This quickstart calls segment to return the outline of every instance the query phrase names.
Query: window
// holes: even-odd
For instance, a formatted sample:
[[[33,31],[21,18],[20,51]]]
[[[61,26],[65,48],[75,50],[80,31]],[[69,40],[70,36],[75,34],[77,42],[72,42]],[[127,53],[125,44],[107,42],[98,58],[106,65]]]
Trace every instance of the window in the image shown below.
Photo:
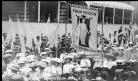
[[[105,14],[104,23],[113,24],[113,8],[109,8],[105,7]]]
[[[114,24],[122,24],[122,21],[123,9],[115,9],[115,17]]]
[[[29,22],[37,22],[38,20],[38,1],[27,1],[26,3],[29,7]],[[40,13],[41,13],[41,12],[40,11]]]
[[[124,10],[124,24],[131,24],[132,16],[132,10]]]
[[[47,20],[49,16],[50,13],[50,21],[51,23],[56,22],[57,22],[58,8],[58,1],[40,1],[40,21],[43,22],[47,22]]]

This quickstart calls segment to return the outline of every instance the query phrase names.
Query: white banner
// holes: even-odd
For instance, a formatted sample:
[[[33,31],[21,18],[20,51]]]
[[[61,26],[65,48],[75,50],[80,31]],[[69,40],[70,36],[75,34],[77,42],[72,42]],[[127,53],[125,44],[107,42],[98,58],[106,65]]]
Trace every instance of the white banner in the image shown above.
[[[72,27],[74,42],[75,46],[89,48],[93,50],[97,50],[97,31],[98,21],[97,23],[98,19],[98,9],[87,8],[83,6],[71,5],[71,11],[72,23]]]

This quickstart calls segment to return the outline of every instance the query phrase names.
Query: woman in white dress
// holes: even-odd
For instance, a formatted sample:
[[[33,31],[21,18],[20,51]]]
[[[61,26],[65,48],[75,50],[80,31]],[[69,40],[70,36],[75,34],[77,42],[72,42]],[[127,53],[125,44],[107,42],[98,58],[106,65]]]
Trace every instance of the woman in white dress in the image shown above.
[[[87,25],[85,23],[85,16],[81,16],[84,17],[82,19],[82,23],[79,24],[77,28],[78,31],[77,31],[79,35],[81,41],[81,45],[86,45],[85,42],[85,38],[88,31],[87,29]]]

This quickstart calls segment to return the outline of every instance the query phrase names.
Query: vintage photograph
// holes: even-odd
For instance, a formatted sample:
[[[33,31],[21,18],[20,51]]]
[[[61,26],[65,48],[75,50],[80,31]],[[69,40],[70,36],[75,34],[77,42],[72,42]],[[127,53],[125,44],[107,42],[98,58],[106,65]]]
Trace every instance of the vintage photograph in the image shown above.
[[[138,1],[2,1],[2,81],[138,81]]]

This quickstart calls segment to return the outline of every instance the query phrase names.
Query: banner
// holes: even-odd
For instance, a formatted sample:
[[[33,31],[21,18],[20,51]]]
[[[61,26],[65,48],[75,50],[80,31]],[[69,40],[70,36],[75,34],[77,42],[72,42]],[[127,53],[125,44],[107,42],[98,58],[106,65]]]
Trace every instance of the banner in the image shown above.
[[[92,49],[93,50],[97,50],[97,34],[98,18],[98,9],[85,7],[84,6],[72,5],[71,4],[71,9],[72,25],[72,29],[73,33],[72,31],[75,46],[79,47],[83,47]]]

